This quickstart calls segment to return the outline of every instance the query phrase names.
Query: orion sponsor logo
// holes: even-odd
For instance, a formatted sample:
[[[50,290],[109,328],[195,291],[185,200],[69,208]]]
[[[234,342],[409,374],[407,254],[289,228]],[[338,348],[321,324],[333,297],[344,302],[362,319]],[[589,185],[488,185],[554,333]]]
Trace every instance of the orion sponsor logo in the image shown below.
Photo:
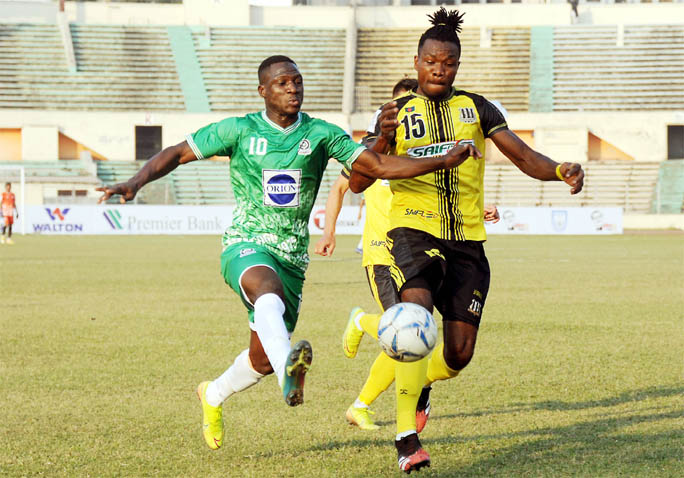
[[[474,141],[471,139],[463,139],[465,140],[451,141],[409,148],[406,153],[411,157],[419,158],[439,156],[446,154],[451,149],[459,144],[469,144],[474,145]]]
[[[124,230],[123,226],[121,222],[122,217],[120,211],[113,209],[108,209],[103,212],[104,217],[109,224],[112,229],[117,230]]]
[[[65,222],[67,214],[70,212],[70,208],[63,208],[65,209],[56,208],[52,209],[48,208],[44,208],[50,220],[50,223],[36,223],[32,224],[34,232],[38,233],[47,232],[61,233],[82,232],[83,230],[83,224],[76,224]]]
[[[291,170],[262,170],[262,176],[264,195],[264,204],[268,206],[279,207],[298,207],[300,202],[301,169],[295,169]]]

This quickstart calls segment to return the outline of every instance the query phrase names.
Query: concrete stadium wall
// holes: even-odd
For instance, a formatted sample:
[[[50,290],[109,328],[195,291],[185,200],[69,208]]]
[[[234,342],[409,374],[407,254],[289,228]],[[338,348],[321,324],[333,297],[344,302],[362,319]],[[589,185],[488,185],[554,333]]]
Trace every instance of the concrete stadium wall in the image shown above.
[[[22,137],[22,143],[29,143],[22,150],[23,157],[11,159],[40,160],[47,160],[44,144],[52,153],[50,157],[56,161],[58,157],[58,133],[61,133],[110,160],[133,160],[135,156],[135,126],[162,126],[162,146],[167,147],[183,141],[186,135],[209,123],[218,121],[228,116],[240,116],[246,113],[236,113],[228,115],[221,113],[198,114],[186,113],[154,113],[138,112],[122,113],[67,111],[13,110],[0,110],[0,129],[20,129],[30,132],[30,142]],[[340,113],[314,115],[348,130],[347,116]]]
[[[65,9],[68,20],[73,22],[97,24],[162,25],[238,25],[346,27],[355,10],[350,7],[320,7],[310,6],[270,7],[250,6],[247,0],[185,0],[183,4],[148,4],[105,2],[85,2],[65,1]],[[570,6],[565,3],[547,4],[463,4],[456,7],[466,13],[465,21],[468,26],[526,25],[568,25],[572,23]],[[584,24],[665,24],[680,21],[684,16],[684,4],[668,4],[580,5],[578,22]],[[434,11],[434,7],[413,6],[409,7],[357,7],[355,15],[358,27],[420,27],[428,25],[425,15]],[[0,0],[0,9],[3,21],[16,22],[55,23],[57,3],[24,0],[12,1]]]
[[[189,133],[208,123],[220,120],[227,116],[240,116],[245,113],[226,114],[220,113],[203,114],[130,112],[126,113],[15,110],[0,110],[0,129],[7,130],[23,129],[23,143],[27,143],[26,131],[30,134],[31,142],[22,148],[23,159],[29,160],[57,158],[58,132],[110,160],[132,160],[135,156],[135,126],[162,126],[162,143],[164,147],[178,143]],[[587,137],[590,132],[625,152],[638,161],[663,161],[667,156],[667,124],[684,124],[684,112],[623,113],[594,112],[590,113],[512,113],[507,120],[511,128],[520,131],[534,131],[534,147],[558,160],[586,161],[589,146]],[[340,112],[314,115],[338,125],[346,130],[350,130],[347,116]],[[369,120],[370,114],[353,114],[351,130],[365,130]],[[574,150],[568,152],[566,142],[569,133],[576,134],[579,139]],[[46,145],[50,146],[51,156],[46,156]]]

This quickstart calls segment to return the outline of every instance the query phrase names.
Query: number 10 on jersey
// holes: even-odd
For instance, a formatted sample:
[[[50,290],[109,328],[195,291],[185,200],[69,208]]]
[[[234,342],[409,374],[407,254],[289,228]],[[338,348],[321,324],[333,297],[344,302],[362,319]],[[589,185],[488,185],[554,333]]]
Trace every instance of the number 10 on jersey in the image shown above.
[[[265,155],[267,151],[267,140],[264,138],[260,138],[250,137],[250,141],[249,152],[250,155]]]

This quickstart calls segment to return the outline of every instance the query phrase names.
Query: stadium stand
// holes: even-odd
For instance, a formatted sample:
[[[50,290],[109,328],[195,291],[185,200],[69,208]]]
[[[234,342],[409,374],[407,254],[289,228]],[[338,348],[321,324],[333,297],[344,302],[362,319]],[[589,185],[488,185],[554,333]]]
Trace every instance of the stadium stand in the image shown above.
[[[9,24],[0,24],[0,108],[36,108],[47,109],[54,105],[54,95],[67,92],[72,88],[63,84],[70,76],[57,25]]]
[[[287,55],[299,64],[306,85],[305,111],[341,111],[342,105],[346,33],[344,29],[317,29],[290,27],[213,27],[205,29],[195,29],[193,34],[197,56],[199,60],[212,111],[258,111],[263,109],[263,100],[255,93],[258,85],[256,73],[259,64],[265,57],[275,54]]]
[[[587,163],[583,165],[586,174],[583,191],[576,195],[570,195],[566,186],[558,182],[539,182],[521,173],[514,165],[504,164],[488,164],[485,173],[485,202],[508,206],[586,207],[591,206],[613,206],[622,207],[626,212],[639,213],[647,213],[651,211],[655,186],[658,178],[659,162],[624,162],[607,162]]]
[[[184,99],[180,86],[174,62],[168,60],[173,56],[170,47],[166,28],[152,26],[90,25],[70,24],[78,72],[75,77],[82,78],[83,85],[76,89],[68,99],[69,103],[82,109],[135,110],[184,110]]]
[[[63,178],[84,177],[95,178],[87,169],[83,162],[79,160],[59,160],[57,161],[22,161],[16,165],[25,167],[25,174],[27,178],[40,178],[59,177]]]
[[[530,37],[530,29],[526,27],[497,27],[486,31],[486,35],[491,34],[491,46],[481,46],[481,30],[476,28],[464,28],[460,37],[462,48],[461,63],[455,85],[457,88],[477,93],[501,102],[508,111],[524,111],[528,110],[529,92]],[[356,111],[372,111],[387,101],[388,95],[396,81],[404,76],[415,77],[413,59],[422,30],[413,29],[383,28],[371,29],[363,28],[358,31],[356,71]]]
[[[623,35],[617,26],[576,26],[554,28],[554,66],[553,111],[595,110],[676,110],[684,107],[684,24],[673,25],[625,26]]]
[[[77,72],[69,72],[58,28],[54,25],[24,24],[0,24],[0,107],[10,108],[96,110],[184,110],[183,99],[174,64],[167,60],[171,55],[166,29],[154,27],[102,26],[71,24],[71,31],[77,65]]]
[[[199,161],[183,165],[178,168],[170,175],[173,186],[177,204],[195,205],[233,204],[233,197],[230,185],[230,176],[229,163],[225,161]]]

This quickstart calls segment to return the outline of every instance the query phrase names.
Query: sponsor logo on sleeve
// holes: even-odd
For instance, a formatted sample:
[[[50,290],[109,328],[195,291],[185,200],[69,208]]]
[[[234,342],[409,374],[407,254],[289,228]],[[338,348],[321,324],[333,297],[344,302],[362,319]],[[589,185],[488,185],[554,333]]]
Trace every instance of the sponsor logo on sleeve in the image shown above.
[[[264,205],[275,207],[298,207],[300,204],[301,169],[283,170],[265,170],[262,170],[262,177],[264,196]]]

